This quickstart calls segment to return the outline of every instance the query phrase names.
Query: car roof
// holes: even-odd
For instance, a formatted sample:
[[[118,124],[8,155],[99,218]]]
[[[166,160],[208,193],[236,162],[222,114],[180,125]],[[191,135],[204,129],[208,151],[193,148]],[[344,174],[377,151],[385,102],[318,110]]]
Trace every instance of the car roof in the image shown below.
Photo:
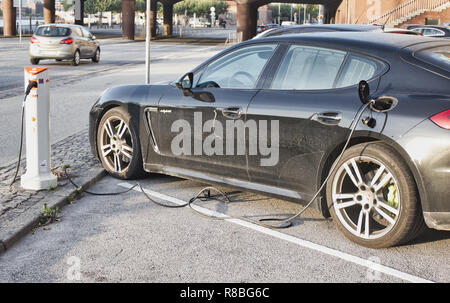
[[[63,27],[76,28],[74,27],[82,28],[82,26],[74,24],[57,23],[52,23],[50,24],[45,24],[38,26],[41,27],[50,26],[59,27]]]
[[[313,25],[296,25],[288,26],[280,28],[280,30],[282,29],[297,28],[303,28],[308,29],[312,28],[323,29],[333,29],[339,31],[374,31],[381,28],[381,26],[377,25],[352,24],[317,24]]]
[[[437,38],[411,35],[403,35],[380,32],[321,32],[317,33],[291,34],[281,36],[265,37],[251,41],[257,42],[268,41],[291,42],[300,42],[324,44],[332,46],[345,46],[348,48],[358,49],[364,52],[373,48],[374,49],[390,51],[395,51],[410,46],[423,43],[434,42],[432,43],[441,42],[445,44],[445,42]]]

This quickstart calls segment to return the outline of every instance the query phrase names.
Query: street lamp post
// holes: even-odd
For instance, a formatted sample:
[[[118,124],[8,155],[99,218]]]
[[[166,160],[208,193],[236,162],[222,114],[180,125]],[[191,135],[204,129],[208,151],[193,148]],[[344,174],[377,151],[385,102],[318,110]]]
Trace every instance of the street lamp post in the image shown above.
[[[146,3],[146,78],[145,82],[146,84],[150,84],[150,34],[151,36],[150,27],[150,20],[151,8],[150,4],[151,0],[147,0]]]

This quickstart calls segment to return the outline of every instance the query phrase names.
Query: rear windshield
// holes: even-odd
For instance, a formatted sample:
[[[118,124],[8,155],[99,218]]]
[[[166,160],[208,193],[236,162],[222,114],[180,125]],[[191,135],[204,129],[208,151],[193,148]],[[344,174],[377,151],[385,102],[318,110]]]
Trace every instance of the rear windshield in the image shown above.
[[[69,28],[52,26],[43,26],[45,27],[40,27],[36,30],[35,34],[39,36],[56,37],[61,37],[68,36],[71,34],[71,30]]]
[[[445,70],[450,71],[450,45],[445,45],[447,46],[443,46],[432,48],[427,49],[419,51],[414,54],[415,57],[425,62],[432,64]]]

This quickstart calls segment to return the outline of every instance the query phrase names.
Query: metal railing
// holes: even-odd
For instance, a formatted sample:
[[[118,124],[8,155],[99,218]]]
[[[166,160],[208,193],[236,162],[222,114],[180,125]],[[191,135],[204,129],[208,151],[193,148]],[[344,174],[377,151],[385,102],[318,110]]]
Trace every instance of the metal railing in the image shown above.
[[[427,11],[434,10],[449,3],[449,0],[412,0],[405,2],[383,14],[369,21],[369,23],[385,24],[390,26],[394,26],[406,21],[414,17]]]

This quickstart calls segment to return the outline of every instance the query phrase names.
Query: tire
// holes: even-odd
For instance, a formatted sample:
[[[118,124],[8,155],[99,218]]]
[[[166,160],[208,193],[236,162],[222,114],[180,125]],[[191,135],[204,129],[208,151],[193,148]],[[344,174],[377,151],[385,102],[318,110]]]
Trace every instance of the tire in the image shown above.
[[[97,63],[100,61],[100,50],[98,47],[95,53],[93,58],[92,56],[92,62]]]
[[[143,164],[140,143],[137,128],[128,112],[120,107],[115,107],[106,112],[100,121],[97,130],[97,151],[102,164],[106,171],[114,177],[121,179],[134,179],[144,175]]]
[[[55,61],[60,62],[63,60],[61,59],[55,59]]]
[[[81,51],[77,50],[74,55],[73,60],[72,58],[71,65],[74,66],[78,66],[80,63],[81,58],[80,56],[80,52]]]
[[[34,65],[38,65],[40,61],[40,59],[36,58],[30,58],[30,63]]]
[[[416,237],[426,228],[424,221],[417,187],[409,168],[401,156],[390,146],[381,142],[372,142],[353,146],[346,151],[331,176],[326,188],[327,203],[332,217],[339,230],[349,239],[360,245],[371,248],[383,248],[403,244],[410,241]],[[369,225],[367,229],[366,221]]]

